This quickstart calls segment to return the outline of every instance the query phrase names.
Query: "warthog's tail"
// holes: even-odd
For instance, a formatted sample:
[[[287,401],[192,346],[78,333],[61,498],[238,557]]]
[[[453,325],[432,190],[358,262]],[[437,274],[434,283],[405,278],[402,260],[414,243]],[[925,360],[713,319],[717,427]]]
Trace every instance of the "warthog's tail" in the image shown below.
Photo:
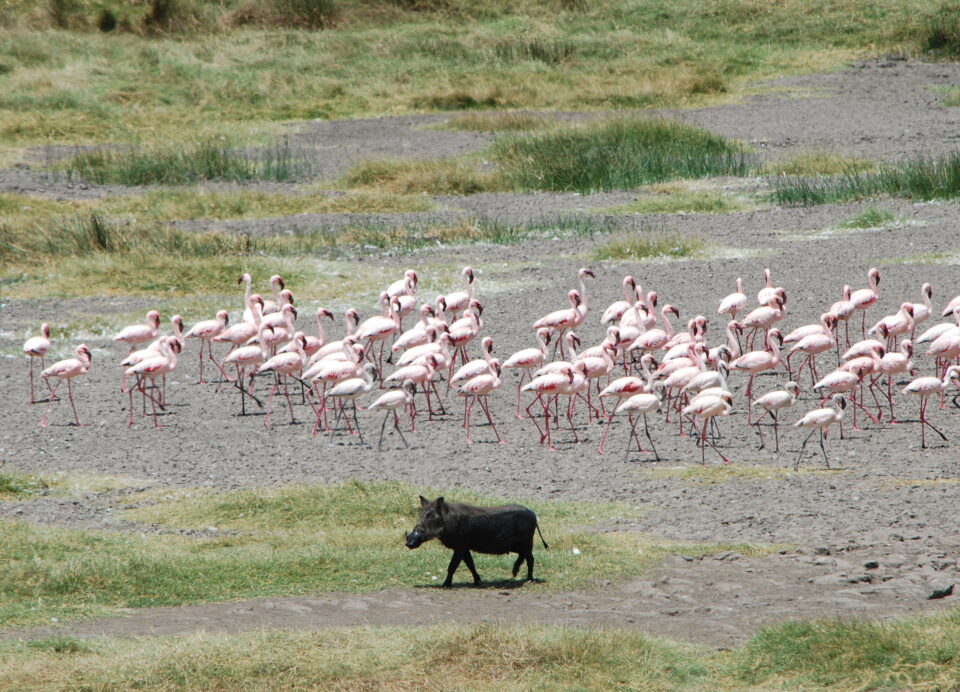
[[[539,527],[539,523],[538,522],[535,526],[545,549],[549,549],[549,547],[543,537]]]

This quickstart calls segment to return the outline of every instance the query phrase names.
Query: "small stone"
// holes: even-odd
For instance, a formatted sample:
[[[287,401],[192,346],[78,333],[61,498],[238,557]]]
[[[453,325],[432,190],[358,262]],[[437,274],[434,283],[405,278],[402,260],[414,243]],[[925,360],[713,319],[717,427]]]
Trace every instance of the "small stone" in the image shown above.
[[[927,598],[927,600],[932,600],[941,599],[951,595],[954,590],[954,583],[948,584],[935,584],[932,592]]]
[[[871,560],[864,563],[864,568],[867,569],[875,569],[879,568],[879,562],[875,560]]]

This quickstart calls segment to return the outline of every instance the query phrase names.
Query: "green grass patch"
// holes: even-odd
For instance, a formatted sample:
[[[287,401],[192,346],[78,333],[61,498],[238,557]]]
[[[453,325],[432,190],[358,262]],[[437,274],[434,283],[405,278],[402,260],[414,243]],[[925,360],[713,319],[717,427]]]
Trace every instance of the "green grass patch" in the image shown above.
[[[547,130],[559,127],[560,123],[555,119],[531,113],[507,111],[501,112],[489,112],[479,111],[458,114],[454,115],[440,123],[433,125],[430,129],[453,131],[488,132],[526,132]]]
[[[937,86],[932,88],[935,92],[943,95],[942,105],[946,107],[955,107],[960,106],[960,87],[950,86],[952,87],[943,87]]]
[[[504,180],[518,190],[577,191],[583,193],[632,188],[651,183],[676,179],[748,174],[751,160],[740,146],[699,128],[674,121],[635,118],[611,121],[599,124],[522,137],[506,137],[496,140],[494,151]]]
[[[376,160],[357,162],[341,177],[339,184],[347,188],[371,188],[401,195],[423,194],[430,195],[466,195],[501,190],[503,186],[497,173],[480,171],[473,163],[450,160]]]
[[[641,232],[608,241],[594,248],[590,253],[591,260],[596,261],[610,260],[615,261],[661,260],[689,259],[702,256],[706,248],[705,243],[700,239],[687,237],[677,234],[653,232]]]
[[[223,138],[212,138],[191,143],[171,146],[171,144],[137,146],[131,149],[99,149],[79,152],[64,162],[51,164],[52,170],[70,180],[76,179],[99,184],[113,184],[133,186],[150,185],[180,185],[211,181],[241,182],[252,181],[268,181],[283,182],[305,177],[312,170],[306,159],[291,150],[286,140],[281,140],[279,144],[253,153],[245,153],[238,150]]]
[[[829,176],[840,175],[851,172],[860,173],[871,172],[876,169],[876,163],[855,157],[843,156],[820,150],[811,150],[794,155],[787,159],[767,164],[761,168],[760,173],[769,176]]]
[[[548,626],[456,625],[335,629],[320,631],[260,630],[236,635],[203,633],[171,637],[77,639],[65,635],[0,644],[0,688],[15,689],[177,690],[189,692],[214,689],[269,689],[378,690],[400,692],[429,685],[441,669],[453,690],[507,690],[830,690],[834,691],[879,689],[954,690],[960,671],[960,615],[956,609],[943,614],[909,618],[887,623],[824,621],[793,622],[766,627],[742,646],[726,652],[650,638],[634,632]]]
[[[642,192],[650,192],[637,198],[634,202],[603,209],[591,210],[597,213],[622,214],[649,214],[690,213],[721,214],[743,211],[752,207],[742,199],[730,193],[707,190],[692,190],[682,185],[668,184],[662,184],[648,187]]]
[[[15,498],[19,499],[44,494],[50,487],[49,483],[40,477],[29,474],[2,472],[0,476],[0,499]]]
[[[848,229],[863,229],[876,228],[893,225],[897,223],[897,217],[892,212],[871,206],[865,209],[860,213],[853,217],[843,220],[837,224],[837,228]]]
[[[922,200],[954,199],[960,196],[960,153],[955,153],[934,157],[920,156],[904,162],[880,165],[876,172],[847,171],[836,177],[807,177],[785,176],[770,179],[774,201],[781,205],[810,205],[845,202],[888,196]]]
[[[150,490],[123,496],[118,514],[128,520],[170,527],[199,529],[203,537],[174,534],[122,534],[36,526],[18,521],[0,521],[0,550],[9,560],[0,575],[0,621],[12,625],[114,613],[119,608],[173,605],[265,596],[291,595],[330,591],[369,591],[392,587],[435,586],[442,583],[450,553],[434,541],[412,552],[403,546],[403,532],[412,528],[416,520],[418,491],[399,483],[351,483],[333,487],[301,486],[264,490],[231,492]],[[695,556],[731,549],[757,556],[770,551],[758,546],[668,543],[637,534],[598,531],[620,519],[638,515],[639,508],[612,504],[531,501],[551,549],[538,548],[536,574],[545,581],[530,588],[557,591],[587,587],[602,581],[641,573],[672,553]],[[508,572],[514,557],[477,555],[476,562],[482,577],[492,586],[512,585]],[[502,500],[464,491],[444,493],[448,500],[501,505]]]

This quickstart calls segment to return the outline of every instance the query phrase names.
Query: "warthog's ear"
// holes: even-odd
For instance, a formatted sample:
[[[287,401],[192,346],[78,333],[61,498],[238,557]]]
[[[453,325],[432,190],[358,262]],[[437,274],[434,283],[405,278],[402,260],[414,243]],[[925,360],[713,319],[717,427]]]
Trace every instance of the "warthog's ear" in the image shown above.
[[[435,505],[438,511],[439,510],[444,506],[444,499],[443,497],[439,497],[435,502]]]
[[[421,502],[421,507],[426,506],[430,504],[430,501],[426,498],[420,494],[419,498]]]

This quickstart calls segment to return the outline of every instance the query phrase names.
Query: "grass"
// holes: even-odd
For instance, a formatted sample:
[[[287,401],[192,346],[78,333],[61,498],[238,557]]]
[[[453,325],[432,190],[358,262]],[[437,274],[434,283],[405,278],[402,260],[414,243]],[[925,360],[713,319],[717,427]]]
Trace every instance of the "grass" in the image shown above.
[[[921,200],[954,199],[960,196],[960,153],[954,153],[933,157],[920,156],[903,162],[880,165],[875,172],[863,172],[851,169],[838,176],[817,178],[786,176],[771,179],[774,201],[781,205],[809,205],[846,202],[888,196]]]
[[[55,173],[64,175],[69,181],[75,179],[98,184],[112,184],[132,186],[155,185],[181,185],[212,181],[240,182],[255,181],[268,181],[281,182],[300,179],[309,174],[311,168],[303,155],[292,152],[285,138],[277,144],[252,154],[239,151],[224,138],[212,138],[195,142],[155,145],[142,145],[127,149],[98,149],[78,152],[66,161],[47,164]]]
[[[878,228],[893,225],[897,223],[897,217],[891,212],[876,207],[870,206],[855,216],[841,221],[837,224],[837,228],[848,229],[861,229]]]
[[[580,128],[573,128],[523,137],[505,137],[496,141],[494,151],[504,180],[516,190],[576,191],[582,193],[631,188],[664,180],[748,174],[751,162],[741,147],[707,131],[675,121],[636,118],[616,120]]]
[[[643,232],[614,239],[599,245],[590,251],[590,260],[595,261],[611,260],[620,262],[646,260],[670,260],[695,258],[703,255],[705,248],[704,242],[697,238],[688,238],[676,233]]]
[[[778,480],[788,476],[794,476],[804,474],[818,474],[826,472],[819,469],[803,469],[796,471],[786,468],[740,465],[725,467],[676,467],[647,469],[642,472],[643,477],[658,478],[667,478],[683,480],[698,485],[713,485],[733,481]],[[826,473],[835,474],[835,470]]]
[[[745,86],[767,77],[835,67],[864,54],[909,53],[943,49],[953,42],[943,31],[951,6],[933,7],[925,0],[828,0],[811,13],[806,1],[760,2],[678,0],[666,10],[655,0],[579,2],[575,0],[525,0],[520,3],[424,0],[339,0],[332,11],[320,0],[274,0],[270,2],[175,0],[127,3],[116,0],[58,0],[52,5],[24,0],[4,0],[0,16],[0,148],[45,144],[168,142],[184,137],[217,137],[224,133],[264,138],[283,132],[287,121],[438,110],[482,110],[494,107],[518,110],[615,109],[701,105],[737,98]]]
[[[450,554],[434,541],[414,552],[402,546],[403,532],[415,524],[417,491],[400,483],[351,483],[335,486],[294,486],[269,490],[227,492],[150,490],[124,494],[116,512],[126,520],[165,527],[198,529],[203,538],[171,533],[122,534],[38,526],[16,521],[0,521],[0,550],[9,560],[0,575],[0,620],[10,626],[108,614],[121,609],[333,591],[367,591],[393,587],[435,586],[442,582]],[[636,516],[640,509],[619,504],[532,502],[551,550],[537,549],[537,575],[546,581],[531,588],[558,591],[588,587],[602,580],[643,573],[670,553],[694,556],[732,550],[758,556],[770,551],[758,546],[668,543],[631,533],[596,531],[620,518]],[[490,585],[509,586],[510,556],[476,556],[477,569]],[[495,505],[503,501],[465,491],[445,492],[447,499]]]
[[[448,625],[411,628],[384,627],[325,630],[320,632],[261,630],[237,635],[201,633],[178,637],[80,639],[64,635],[0,644],[0,687],[11,689],[183,690],[234,689],[412,690],[429,686],[442,669],[449,690],[608,690],[613,689],[674,690],[822,690],[881,689],[954,690],[960,671],[960,613],[956,609],[942,614],[883,623],[829,620],[791,622],[764,628],[742,646],[728,651],[716,651],[647,637],[638,633],[552,626]]]
[[[638,197],[634,202],[609,208],[594,210],[598,213],[619,214],[656,214],[689,213],[722,214],[747,210],[753,207],[737,196],[724,192],[691,189],[681,184],[661,184],[647,187],[643,192],[649,193]]]
[[[849,172],[864,173],[873,172],[876,168],[876,163],[856,157],[843,156],[820,150],[812,150],[797,154],[785,160],[769,163],[761,168],[760,173],[769,176],[830,176],[841,175]]]
[[[0,499],[29,497],[35,495],[44,494],[50,487],[47,481],[39,477],[30,474],[10,473],[0,472]]]
[[[494,172],[485,172],[468,162],[449,160],[375,160],[355,163],[341,178],[337,184],[347,188],[376,189],[399,195],[467,195],[504,189],[498,175]]]
[[[512,111],[492,112],[479,111],[455,114],[441,122],[431,126],[430,129],[453,131],[484,132],[527,132],[553,129],[559,127],[559,122],[552,118],[530,113]]]

